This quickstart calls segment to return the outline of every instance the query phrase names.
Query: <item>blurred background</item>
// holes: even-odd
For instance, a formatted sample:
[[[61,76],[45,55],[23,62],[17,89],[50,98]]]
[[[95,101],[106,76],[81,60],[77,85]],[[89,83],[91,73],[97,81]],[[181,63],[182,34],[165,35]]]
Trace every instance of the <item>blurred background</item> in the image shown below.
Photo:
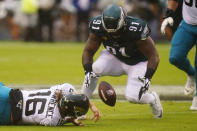
[[[166,96],[161,99],[169,99],[172,95],[174,99],[191,99],[191,97],[183,97],[183,90],[187,77],[185,73],[171,65],[168,60],[169,58],[170,42],[166,36],[161,35],[160,28],[161,23],[167,4],[167,0],[0,0],[0,81],[11,87],[17,88],[21,87],[28,88],[35,88],[48,87],[51,85],[63,83],[67,82],[77,86],[80,89],[84,79],[84,71],[81,62],[82,53],[88,36],[88,24],[92,16],[101,15],[102,10],[112,3],[116,3],[124,7],[128,15],[141,18],[147,22],[151,29],[151,36],[155,41],[160,58],[160,63],[156,72],[151,82],[153,90],[156,90],[160,96]],[[117,78],[115,77],[106,76],[99,79],[99,81],[104,80],[112,84],[113,86],[122,87],[126,86],[127,76],[122,76]],[[188,56],[192,63],[194,63],[195,55],[195,49],[192,49]],[[99,56],[99,52],[104,48],[101,46],[94,59]],[[123,87],[116,91],[124,93]]]
[[[148,22],[148,23],[151,28],[152,32],[151,36],[155,41],[166,40],[166,37],[160,34],[160,26],[163,12],[164,12],[167,4],[167,0],[0,0],[0,40],[15,40],[26,41],[45,42],[68,41],[83,42],[87,40],[88,34],[88,23],[92,17],[101,14],[102,10],[109,4],[116,3],[124,7],[128,14],[129,15],[141,18]]]

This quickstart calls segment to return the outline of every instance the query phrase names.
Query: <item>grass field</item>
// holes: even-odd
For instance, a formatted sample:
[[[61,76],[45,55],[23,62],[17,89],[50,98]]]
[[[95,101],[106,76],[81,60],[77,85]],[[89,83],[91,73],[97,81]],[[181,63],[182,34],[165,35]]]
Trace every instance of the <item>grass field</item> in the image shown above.
[[[81,63],[81,57],[84,46],[84,44],[78,43],[60,43],[50,44],[46,43],[42,44],[38,43],[10,42],[0,42],[0,80],[6,85],[14,84],[21,85],[19,84],[32,85],[49,85],[67,82],[76,85],[82,84],[84,77],[84,72]],[[148,105],[144,105],[130,104],[124,101],[118,101],[115,107],[109,107],[107,106],[99,100],[94,100],[102,115],[101,120],[95,123],[90,120],[82,121],[87,126],[83,127],[76,127],[71,124],[63,127],[54,127],[32,126],[0,126],[0,131],[32,131],[36,130],[49,131],[61,131],[65,130],[78,131],[120,131],[124,130],[133,131],[157,131],[155,130],[164,131],[196,131],[197,127],[196,123],[197,119],[197,112],[190,111],[189,108],[192,102],[178,102],[170,101],[172,102],[162,101],[164,111],[164,115],[162,119],[157,119],[153,118],[151,111]],[[168,60],[170,44],[157,44],[157,48],[160,56],[160,63],[157,71],[152,80],[152,84],[159,85],[181,85],[185,84],[186,76],[183,72],[170,65]],[[99,80],[105,80],[114,85],[125,85],[126,81],[126,75],[121,77],[104,77]],[[195,56],[194,49],[190,52],[189,57],[193,62]],[[88,118],[92,115],[89,111]],[[98,57],[99,53],[97,53],[95,59]]]
[[[46,85],[57,84],[61,83],[68,82],[75,85],[79,85],[82,84],[84,77],[84,73],[81,62],[81,57],[84,46],[84,44],[78,43],[59,43],[51,44],[43,43],[45,44],[37,43],[32,43],[16,42],[0,42],[0,80],[6,84],[39,84]],[[163,85],[181,85],[185,84],[186,79],[186,75],[181,71],[177,69],[173,66],[169,64],[168,60],[170,45],[168,44],[161,44],[157,43],[157,47],[160,57],[160,63],[157,71],[154,76],[152,80],[152,84]],[[115,78],[117,77],[106,77],[100,78],[106,80],[112,84],[117,85],[125,85],[126,81],[126,76]],[[193,48],[189,56],[193,63],[195,52]],[[99,55],[99,51],[96,55],[95,59]]]
[[[82,121],[85,126],[83,127],[77,127],[71,124],[69,124],[63,127],[54,127],[32,126],[0,126],[0,130],[3,131],[36,131],[34,130],[41,131],[39,130],[46,131],[196,131],[197,129],[196,120],[197,122],[197,112],[190,111],[189,109],[190,103],[188,102],[162,102],[164,109],[164,114],[162,119],[156,119],[153,117],[149,106],[147,105],[130,104],[130,103],[123,101],[118,101],[115,107],[109,107],[105,105],[100,101],[94,101],[95,103],[100,109],[102,117],[101,118],[97,123],[95,123],[89,119],[92,115],[91,111],[88,114],[88,120]]]

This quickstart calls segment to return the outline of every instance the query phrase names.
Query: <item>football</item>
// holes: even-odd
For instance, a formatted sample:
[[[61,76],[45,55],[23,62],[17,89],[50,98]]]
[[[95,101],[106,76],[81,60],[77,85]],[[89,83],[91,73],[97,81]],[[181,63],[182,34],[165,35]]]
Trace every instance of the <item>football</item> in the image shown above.
[[[110,106],[115,106],[116,100],[116,93],[114,89],[109,83],[105,81],[101,81],[98,87],[98,92],[99,96],[104,103]]]

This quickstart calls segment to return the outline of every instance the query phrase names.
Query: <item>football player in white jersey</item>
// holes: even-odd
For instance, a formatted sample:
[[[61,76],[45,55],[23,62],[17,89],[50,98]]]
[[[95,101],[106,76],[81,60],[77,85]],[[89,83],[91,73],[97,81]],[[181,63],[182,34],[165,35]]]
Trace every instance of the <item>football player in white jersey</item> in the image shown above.
[[[88,97],[83,94],[76,94],[75,88],[71,85],[67,83],[59,85],[53,86],[51,88],[47,89],[33,90],[29,91],[25,90],[11,89],[0,83],[0,104],[2,105],[0,108],[0,125],[17,124],[30,124],[50,126],[54,126],[63,125],[66,123],[71,122],[77,125],[82,125],[82,123],[78,121],[77,117],[87,114],[89,107],[93,111],[94,115],[93,120],[94,118],[96,122],[100,117],[99,111],[93,103],[90,103]]]
[[[171,46],[170,55],[169,59],[170,63],[174,65],[181,70],[182,70],[188,75],[188,79],[186,84],[184,90],[185,95],[194,95],[192,104],[190,108],[190,110],[197,110],[197,93],[195,93],[197,86],[196,88],[197,74],[196,72],[197,68],[197,54],[194,55],[196,55],[195,60],[195,66],[193,67],[190,63],[189,59],[187,58],[188,52],[192,49],[193,45],[194,47],[197,43],[197,1],[191,0],[183,0],[183,5],[182,10],[183,20],[182,20],[180,25],[174,35],[171,42]],[[172,17],[176,8],[178,4],[178,0],[168,0],[168,12],[165,19],[164,19],[163,23],[167,23],[165,24],[161,24],[166,26],[169,24],[173,25],[173,21],[174,21]],[[165,30],[165,27],[161,28]]]

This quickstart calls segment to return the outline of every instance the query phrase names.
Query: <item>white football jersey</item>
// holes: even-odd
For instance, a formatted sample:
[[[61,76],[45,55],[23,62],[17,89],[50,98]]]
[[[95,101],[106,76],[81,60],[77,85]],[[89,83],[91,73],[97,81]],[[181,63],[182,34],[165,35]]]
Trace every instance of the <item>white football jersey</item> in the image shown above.
[[[68,95],[68,94],[76,92],[75,88],[71,85],[67,83],[65,83],[65,84],[53,86],[49,89],[45,89],[35,90],[30,91],[22,90],[23,98],[23,106],[22,119],[22,123],[27,124],[39,124],[49,126],[55,126],[64,124],[64,118],[61,117],[57,104],[57,97],[55,92],[61,90],[63,95]]]
[[[183,17],[184,21],[188,24],[195,25],[197,25],[197,1],[195,0],[183,0],[183,11],[182,9]]]

